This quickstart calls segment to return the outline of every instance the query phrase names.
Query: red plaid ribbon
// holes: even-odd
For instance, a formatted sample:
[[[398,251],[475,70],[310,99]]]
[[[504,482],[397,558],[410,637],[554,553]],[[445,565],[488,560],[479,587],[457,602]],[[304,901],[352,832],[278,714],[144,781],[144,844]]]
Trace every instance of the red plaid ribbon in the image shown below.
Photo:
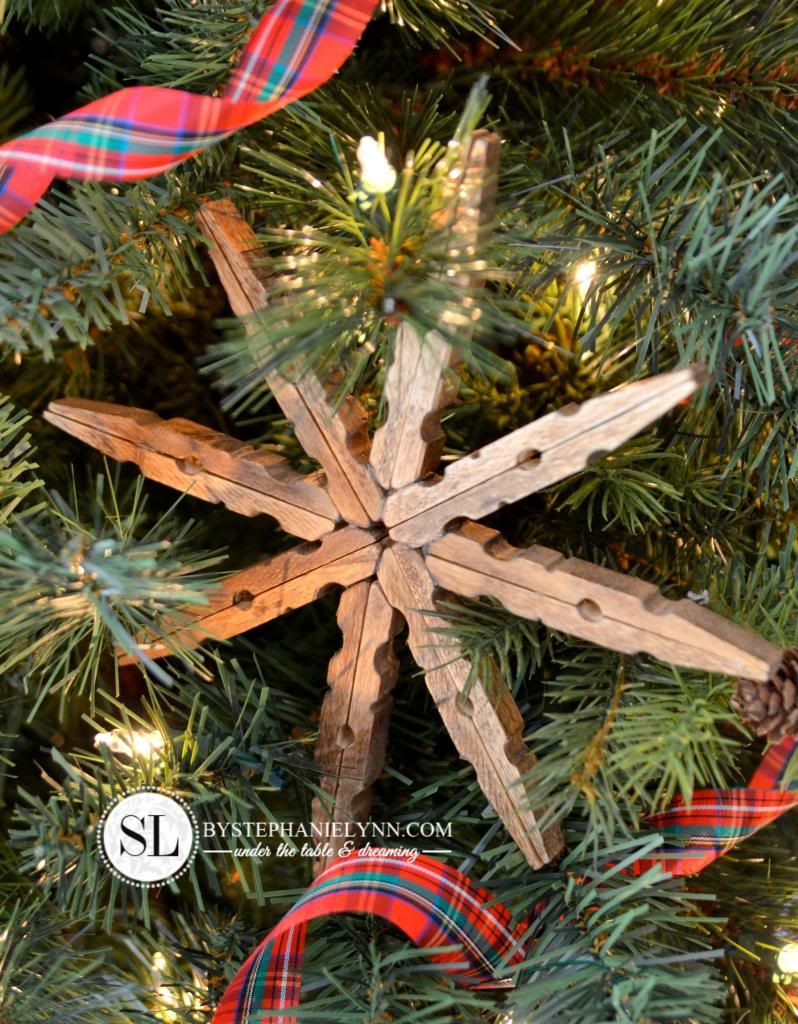
[[[221,98],[196,95],[181,90],[142,86],[117,91],[0,146],[0,234],[20,221],[48,189],[55,177],[89,180],[131,180],[165,172],[202,149],[255,122],[320,87],[349,57],[376,7],[377,0],[279,0],[263,17],[248,43]]]
[[[394,924],[420,948],[456,947],[456,951],[433,954],[431,958],[466,987],[480,988],[512,987],[512,979],[500,977],[502,968],[521,962],[526,954],[520,939],[527,927],[525,921],[513,926],[509,911],[456,870],[425,855],[411,861],[404,851],[394,850],[395,856],[372,854],[339,859],[326,869],[240,968],[217,1008],[211,1024],[259,1024],[266,1021],[295,1024],[297,1017],[283,1012],[299,1005],[307,922],[333,913],[363,913],[376,915]],[[708,790],[696,792],[689,807],[678,799],[668,809],[650,818],[649,823],[663,834],[667,844],[633,865],[633,872],[639,875],[658,865],[673,876],[698,872],[735,845],[798,804],[798,790],[780,788],[798,739],[790,737],[770,749],[745,790]]]
[[[241,967],[218,1006],[211,1024],[259,1024],[263,1021],[295,1024],[297,1017],[281,1012],[298,1006],[307,922],[327,914],[346,913],[373,914],[394,924],[421,948],[457,947],[454,951],[433,953],[430,957],[465,986],[475,988],[511,988],[512,979],[499,977],[502,966],[520,962],[525,954],[519,943],[524,925],[512,926],[510,912],[455,869],[424,855],[412,860],[403,851],[395,850],[396,857],[374,854],[339,859],[322,872],[291,911],[278,924]]]
[[[798,804],[798,789],[795,782],[789,789],[781,788],[785,774],[798,744],[798,737],[788,737],[770,748],[745,789],[703,790],[694,792],[688,807],[681,798],[676,798],[668,808],[648,818],[648,824],[663,835],[666,845],[654,851],[650,858],[635,863],[635,874],[641,874],[656,864],[672,875],[694,874],[700,871],[737,844]]]

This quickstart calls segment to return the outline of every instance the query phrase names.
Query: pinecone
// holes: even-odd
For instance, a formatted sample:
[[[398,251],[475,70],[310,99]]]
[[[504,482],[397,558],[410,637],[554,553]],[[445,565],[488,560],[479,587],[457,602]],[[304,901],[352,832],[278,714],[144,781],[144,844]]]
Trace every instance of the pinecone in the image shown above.
[[[798,648],[789,648],[784,651],[781,664],[767,681],[739,680],[737,691],[731,702],[734,708],[757,735],[766,737],[772,742],[778,742],[786,736],[798,734]]]

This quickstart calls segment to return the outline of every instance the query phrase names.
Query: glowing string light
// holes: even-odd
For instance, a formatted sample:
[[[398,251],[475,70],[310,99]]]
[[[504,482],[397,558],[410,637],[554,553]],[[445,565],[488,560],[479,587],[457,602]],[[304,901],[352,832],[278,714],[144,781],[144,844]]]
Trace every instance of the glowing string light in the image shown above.
[[[385,151],[384,139],[377,140],[370,136],[364,136],[360,140],[357,150],[357,157],[361,173],[361,179],[360,183],[363,190],[370,195],[377,195],[389,193],[396,184],[397,173],[388,160]]]
[[[190,1020],[203,1021],[207,1019],[206,1015],[202,1012],[205,1002],[201,994],[196,991],[184,990],[180,991],[175,983],[169,984],[164,983],[164,975],[168,967],[168,960],[162,952],[156,951],[151,959],[153,982],[157,992],[158,1008],[154,1015],[165,1024],[176,1024],[176,1022]],[[197,985],[199,980],[195,974],[194,980]]]
[[[95,734],[94,744],[97,748],[103,746],[113,753],[126,755],[148,757],[164,748],[165,743],[164,738],[158,730],[154,730],[144,733],[139,733],[128,731],[115,730],[115,731]]]
[[[784,975],[789,975],[798,974],[798,943],[790,942],[785,945],[777,956],[777,965],[780,973]]]
[[[575,269],[573,277],[576,285],[583,293],[588,290],[597,273],[597,263],[593,260],[586,260],[578,264]]]

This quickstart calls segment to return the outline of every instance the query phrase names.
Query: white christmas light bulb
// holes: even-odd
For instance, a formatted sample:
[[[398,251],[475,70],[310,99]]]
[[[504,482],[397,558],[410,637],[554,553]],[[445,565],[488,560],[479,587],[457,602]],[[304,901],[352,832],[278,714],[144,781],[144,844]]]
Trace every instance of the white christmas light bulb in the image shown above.
[[[784,975],[789,975],[798,974],[798,943],[790,942],[785,945],[777,956],[777,965],[780,973]]]
[[[156,730],[146,733],[134,733],[131,738],[133,751],[138,754],[145,755],[149,755],[158,750],[163,749],[164,743],[163,736]]]
[[[357,150],[357,158],[360,166],[361,176],[361,185],[364,191],[372,195],[384,194],[390,191],[396,183],[397,173],[388,160],[385,151],[384,142],[369,136],[364,136],[360,140]]]
[[[96,747],[104,746],[113,753],[128,755],[150,756],[164,747],[164,738],[158,730],[153,730],[145,733],[125,732],[117,730],[112,732],[95,734],[94,743]]]
[[[574,280],[578,288],[583,291],[587,291],[597,272],[597,265],[595,261],[591,260],[585,260],[577,266],[574,275]]]

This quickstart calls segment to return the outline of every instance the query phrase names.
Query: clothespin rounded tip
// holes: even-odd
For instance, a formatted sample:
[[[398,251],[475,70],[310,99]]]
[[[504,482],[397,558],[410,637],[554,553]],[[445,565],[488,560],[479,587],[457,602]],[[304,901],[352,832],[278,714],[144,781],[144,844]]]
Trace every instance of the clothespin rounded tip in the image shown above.
[[[707,366],[701,363],[694,363],[689,367],[691,371],[697,387],[703,386],[711,380],[712,376]]]

